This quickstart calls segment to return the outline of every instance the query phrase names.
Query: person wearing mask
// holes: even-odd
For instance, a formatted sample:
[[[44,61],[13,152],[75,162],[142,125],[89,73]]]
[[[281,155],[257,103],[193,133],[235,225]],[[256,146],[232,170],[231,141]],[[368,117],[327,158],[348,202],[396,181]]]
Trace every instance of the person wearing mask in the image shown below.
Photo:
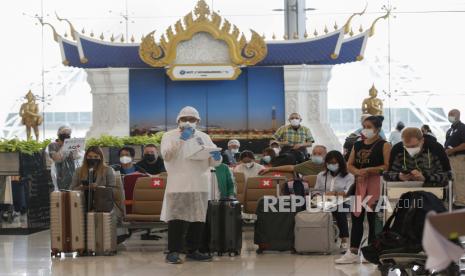
[[[184,249],[184,241],[185,239],[188,251],[185,258],[196,261],[211,261],[213,257],[200,253],[199,249],[201,244],[208,205],[209,192],[211,185],[211,167],[216,167],[222,163],[221,151],[211,151],[209,159],[199,160],[188,159],[184,154],[192,144],[203,145],[209,147],[216,147],[209,136],[205,133],[197,129],[201,118],[198,112],[195,108],[187,106],[180,111],[176,119],[178,127],[165,133],[162,138],[161,149],[168,175],[161,215],[161,220],[168,223],[168,253],[166,257],[166,262],[172,264],[179,264],[183,262],[179,255]]]
[[[298,150],[302,152],[307,156],[307,148],[311,146],[314,141],[312,134],[309,128],[301,125],[302,120],[300,115],[297,113],[293,113],[289,115],[289,125],[281,126],[276,132],[273,137],[274,140],[278,141],[281,147],[286,146],[291,146],[294,150]]]
[[[442,186],[447,184],[448,178],[448,173],[450,170],[450,164],[444,149],[439,143],[425,139],[421,130],[417,128],[405,128],[402,134],[402,142],[397,144],[393,147],[391,152],[388,172],[384,175],[387,181],[419,181],[424,182],[424,186]]]
[[[94,189],[98,186],[112,187],[113,189],[115,186],[115,178],[113,169],[105,164],[104,160],[104,156],[102,150],[97,146],[90,146],[86,151],[84,156],[84,160],[82,166],[78,168],[74,174],[72,181],[71,188],[73,190],[78,190],[87,191],[89,188]],[[89,171],[91,168],[93,171],[93,176],[92,183],[89,183]]]
[[[271,141],[270,142],[269,147],[275,151],[275,156],[279,156],[281,149],[279,144],[280,143],[274,140],[273,140]]]
[[[430,127],[431,126],[424,124],[421,128],[421,130],[424,136],[424,139],[427,140],[437,142],[437,138],[436,137],[432,131]]]
[[[265,167],[255,162],[255,157],[253,153],[253,152],[246,150],[241,153],[240,158],[241,163],[237,166],[234,168],[234,172],[239,173],[243,173],[245,177],[245,182],[250,177],[255,177],[259,176],[259,172],[265,169]]]
[[[347,165],[343,155],[338,151],[331,151],[327,153],[324,162],[325,166],[325,170],[319,173],[316,181],[315,190],[322,191],[325,195],[330,196],[346,197],[349,189],[354,182],[354,176],[348,172]],[[347,214],[336,210],[332,213],[339,229],[339,236],[341,239],[341,249],[345,252],[348,248],[349,229],[348,226]]]
[[[391,144],[393,146],[402,141],[401,137],[401,133],[405,126],[403,122],[399,121],[396,126],[395,130],[391,132],[389,139],[389,141]]]
[[[143,159],[136,164],[136,168],[137,167],[139,172],[143,173],[147,173],[151,175],[156,175],[166,171],[165,166],[163,160],[159,155],[158,151],[158,147],[154,144],[148,144],[144,146],[143,155]]]
[[[70,190],[72,180],[76,167],[79,166],[79,159],[83,156],[77,151],[65,152],[63,146],[65,140],[70,138],[72,131],[70,127],[66,126],[61,126],[58,130],[57,134],[59,138],[54,142],[48,145],[47,149],[49,156],[53,161],[51,169],[51,173],[53,182],[55,189],[62,190]]]
[[[134,173],[140,171],[140,169],[133,162],[135,155],[135,151],[132,147],[128,147],[126,146],[120,149],[118,154],[119,156],[120,164],[113,165],[112,167],[115,171],[119,171],[122,175],[126,175]]]
[[[228,149],[224,151],[223,155],[227,157],[222,159],[224,163],[228,162],[227,165],[232,166],[233,166],[237,165],[237,161],[239,156],[240,142],[236,139],[228,141],[227,147],[228,145]]]
[[[391,145],[381,138],[380,133],[382,128],[383,116],[369,116],[363,123],[364,128],[361,132],[365,139],[355,143],[351,152],[348,163],[348,171],[355,176],[355,194],[356,198],[353,212],[351,213],[352,227],[350,237],[350,249],[340,258],[335,261],[338,264],[345,264],[358,263],[362,260],[358,254],[364,231],[364,223],[365,211],[367,214],[369,230],[368,239],[368,243],[371,244],[375,237],[375,231],[376,213],[372,211],[375,205],[380,196],[380,176],[382,172],[387,170],[389,165],[389,158],[391,149]],[[366,201],[366,203],[372,210],[366,210],[361,205],[361,201]]]
[[[235,198],[235,185],[233,176],[230,169],[226,164],[223,163],[215,167],[215,171],[216,183],[217,186],[216,191],[216,195],[213,195],[215,200]]]
[[[292,173],[294,172],[299,174],[303,176],[312,175],[317,175],[325,169],[324,164],[324,160],[327,153],[327,148],[322,145],[315,145],[312,150],[312,152],[310,160],[304,162],[296,165],[288,165],[275,167],[267,168],[259,174],[265,174],[269,172],[288,172]]]
[[[273,160],[276,158],[276,152],[271,148],[265,148],[262,153],[263,155],[259,163],[267,168],[271,167],[272,165]]]
[[[452,170],[454,178],[453,193],[455,196],[454,206],[459,207],[465,207],[465,124],[461,122],[460,117],[460,110],[454,109],[449,112],[448,117],[451,124],[451,128],[447,131],[446,136],[446,140],[445,145],[446,153],[449,157]]]

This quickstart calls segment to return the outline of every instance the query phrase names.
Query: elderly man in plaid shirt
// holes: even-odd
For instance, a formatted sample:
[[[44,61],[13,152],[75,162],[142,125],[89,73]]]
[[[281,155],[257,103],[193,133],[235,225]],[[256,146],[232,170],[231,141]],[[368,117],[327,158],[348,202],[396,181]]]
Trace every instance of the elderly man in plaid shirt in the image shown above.
[[[293,113],[289,115],[289,120],[290,124],[280,127],[276,132],[273,137],[277,141],[280,143],[281,147],[286,146],[291,146],[293,149],[303,151],[306,155],[307,151],[307,147],[310,147],[314,141],[310,129],[306,127],[301,125],[301,116],[297,113]]]
[[[451,169],[449,160],[442,145],[432,140],[425,140],[420,129],[416,128],[405,128],[402,133],[402,142],[398,143],[392,148],[389,165],[389,171],[385,175],[386,181],[420,181],[424,182],[424,186],[444,186],[448,180],[448,173]]]

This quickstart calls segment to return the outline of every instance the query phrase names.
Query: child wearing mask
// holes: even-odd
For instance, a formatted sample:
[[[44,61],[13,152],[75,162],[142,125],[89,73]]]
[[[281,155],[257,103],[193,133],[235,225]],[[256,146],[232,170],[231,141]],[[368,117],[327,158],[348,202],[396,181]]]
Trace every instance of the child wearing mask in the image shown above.
[[[348,172],[347,165],[342,154],[338,151],[331,151],[327,153],[324,162],[325,166],[325,170],[321,172],[317,175],[317,179],[315,187],[315,190],[320,191],[328,196],[346,197],[349,189],[354,182],[354,176]],[[341,249],[345,252],[348,248],[349,231],[348,227],[347,212],[333,211],[333,216],[335,219],[338,227],[340,231],[339,236],[341,239]]]
[[[237,166],[234,168],[234,172],[243,173],[245,177],[245,182],[250,177],[255,177],[259,176],[259,172],[265,169],[265,167],[255,162],[255,158],[253,152],[246,150],[247,151],[243,151],[240,155],[240,159],[241,163]]]

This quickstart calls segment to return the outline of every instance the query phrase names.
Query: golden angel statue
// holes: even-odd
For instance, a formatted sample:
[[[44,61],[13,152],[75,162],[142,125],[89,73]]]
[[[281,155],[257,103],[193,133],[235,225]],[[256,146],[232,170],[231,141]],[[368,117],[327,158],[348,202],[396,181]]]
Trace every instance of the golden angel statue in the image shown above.
[[[27,140],[32,140],[31,134],[31,130],[34,130],[35,137],[38,142],[39,138],[39,127],[43,122],[43,118],[39,112],[39,107],[36,101],[35,97],[30,90],[25,97],[27,100],[27,102],[22,104],[18,115],[22,118],[22,124],[26,126]]]

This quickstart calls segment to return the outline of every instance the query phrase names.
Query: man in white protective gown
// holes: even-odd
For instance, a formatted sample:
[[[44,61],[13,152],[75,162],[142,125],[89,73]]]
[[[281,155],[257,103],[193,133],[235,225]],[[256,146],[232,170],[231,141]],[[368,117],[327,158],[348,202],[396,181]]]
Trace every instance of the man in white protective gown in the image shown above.
[[[198,251],[201,243],[208,205],[209,188],[211,181],[211,172],[210,168],[218,166],[222,160],[221,154],[208,135],[196,129],[200,121],[200,115],[195,108],[188,106],[182,109],[177,117],[178,128],[167,132],[163,135],[161,143],[161,150],[168,176],[161,216],[161,220],[168,223],[168,248],[169,252],[166,257],[167,262],[173,264],[179,264],[183,262],[179,253],[187,249],[186,259],[198,261],[212,261],[211,257]],[[192,152],[204,147],[203,157],[199,154],[192,158]]]

